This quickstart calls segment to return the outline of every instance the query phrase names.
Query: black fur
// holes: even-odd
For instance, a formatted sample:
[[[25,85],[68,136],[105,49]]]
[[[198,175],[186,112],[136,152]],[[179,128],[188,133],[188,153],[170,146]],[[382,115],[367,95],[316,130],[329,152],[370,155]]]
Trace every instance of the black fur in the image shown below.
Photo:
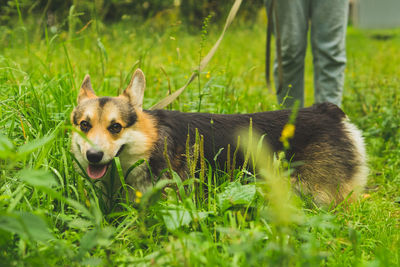
[[[251,117],[253,129],[260,134],[264,134],[272,150],[278,151],[283,149],[282,144],[279,140],[284,126],[288,122],[291,110],[284,110],[246,114],[232,114],[228,115],[201,113],[183,113],[176,111],[160,110],[146,111],[157,120],[159,140],[150,158],[150,164],[153,174],[158,175],[166,166],[163,154],[165,137],[167,139],[168,153],[171,161],[179,165],[180,161],[185,161],[185,146],[188,133],[191,139],[191,144],[194,143],[196,128],[204,138],[204,155],[207,161],[213,165],[222,168],[226,167],[228,143],[230,144],[231,160],[237,145],[237,135],[240,130],[248,130]],[[351,177],[354,167],[352,160],[354,146],[347,137],[341,123],[345,116],[342,110],[333,104],[326,103],[307,108],[299,109],[295,125],[296,127],[294,138],[290,140],[290,149],[286,155],[288,160],[306,162],[316,155],[309,152],[315,150],[319,153],[320,144],[331,148],[338,147],[343,151],[337,155],[331,155],[331,151],[327,151],[330,155],[333,165],[339,164],[341,168],[346,170],[347,177]],[[242,165],[244,160],[243,153],[238,153],[236,160],[236,167]],[[223,151],[214,163],[214,157],[222,147]]]
[[[105,104],[113,100],[113,98],[109,97],[100,97],[102,98],[98,98],[100,108],[102,108],[106,105]]]
[[[126,126],[124,127],[129,127],[136,123],[137,119],[137,115],[133,107],[129,104],[130,109],[129,107],[128,109],[123,111],[121,115],[122,115],[122,119],[126,122]]]

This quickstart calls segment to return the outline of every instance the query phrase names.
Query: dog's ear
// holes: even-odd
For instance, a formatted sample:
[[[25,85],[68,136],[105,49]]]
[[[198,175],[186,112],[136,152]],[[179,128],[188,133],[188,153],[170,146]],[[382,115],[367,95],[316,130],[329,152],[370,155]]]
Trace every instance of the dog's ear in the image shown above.
[[[144,74],[141,69],[137,69],[134,73],[130,82],[130,83],[127,88],[126,88],[122,94],[122,96],[127,97],[131,103],[134,107],[140,110],[142,110],[142,106],[143,102],[144,92],[146,85],[145,78]]]
[[[82,83],[78,97],[78,103],[79,103],[86,99],[91,98],[97,98],[92,88],[90,80],[90,76],[87,74],[84,79]]]

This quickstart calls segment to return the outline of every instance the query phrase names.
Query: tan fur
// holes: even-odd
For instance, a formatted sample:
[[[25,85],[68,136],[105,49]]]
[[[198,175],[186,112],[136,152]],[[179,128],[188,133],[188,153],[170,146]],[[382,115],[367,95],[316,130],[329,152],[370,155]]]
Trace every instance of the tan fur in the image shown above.
[[[148,138],[146,143],[145,144],[146,149],[149,153],[146,153],[147,159],[150,155],[150,151],[154,148],[154,145],[158,139],[156,124],[153,118],[152,118],[148,115],[140,111],[136,113],[138,117],[136,124],[133,126],[137,129],[142,131],[147,137]]]
[[[97,98],[92,88],[89,75],[86,75],[82,83],[80,91],[78,97],[78,102],[82,101],[89,98]]]

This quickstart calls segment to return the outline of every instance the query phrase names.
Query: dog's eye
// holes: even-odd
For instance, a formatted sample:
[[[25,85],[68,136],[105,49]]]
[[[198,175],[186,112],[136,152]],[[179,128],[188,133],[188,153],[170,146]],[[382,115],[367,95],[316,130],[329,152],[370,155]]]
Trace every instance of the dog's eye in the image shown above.
[[[119,133],[122,129],[122,128],[121,124],[117,123],[115,123],[110,126],[108,128],[109,131],[114,134]]]
[[[84,132],[88,132],[90,130],[91,126],[89,122],[83,120],[83,121],[80,122],[80,129]]]

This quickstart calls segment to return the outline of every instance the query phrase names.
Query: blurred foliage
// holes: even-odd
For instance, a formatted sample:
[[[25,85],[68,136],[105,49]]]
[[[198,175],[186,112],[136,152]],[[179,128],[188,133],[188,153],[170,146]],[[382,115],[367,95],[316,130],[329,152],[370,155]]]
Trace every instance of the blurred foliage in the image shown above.
[[[18,0],[12,1],[4,0],[0,0],[0,25],[11,25],[20,13],[23,18],[32,15],[40,17],[40,23],[45,20],[49,26],[61,25],[67,29],[67,21],[72,12],[84,23],[94,18],[107,22],[115,22],[124,19],[133,19],[142,21],[168,11],[173,11],[192,29],[201,29],[202,22],[206,16],[212,15],[214,21],[218,23],[225,20],[230,8],[234,1],[202,0],[95,0],[93,1],[85,0]],[[244,0],[238,16],[245,20],[252,20],[257,16],[254,16],[263,5],[263,0],[253,0],[255,1]]]
[[[182,0],[180,4],[180,16],[189,27],[189,28],[200,29],[202,25],[203,19],[209,15],[212,15],[214,21],[219,23],[225,20],[228,13],[234,1],[203,0]],[[259,9],[263,7],[264,0],[253,0],[255,1],[244,0],[241,5],[238,15],[242,20],[251,21],[255,19]]]
[[[75,11],[79,13],[82,18],[87,20],[92,17],[96,17],[103,20],[114,21],[118,21],[125,15],[137,17],[143,19],[153,16],[158,12],[174,6],[174,0],[154,0],[150,1],[142,0],[93,0],[95,1],[84,0],[80,1],[76,0],[22,0],[14,1],[0,0],[0,19],[2,23],[7,23],[11,19],[18,16],[18,8],[19,8],[23,17],[29,15],[39,15],[46,16],[49,24],[51,24],[69,16],[71,8],[74,7]]]

